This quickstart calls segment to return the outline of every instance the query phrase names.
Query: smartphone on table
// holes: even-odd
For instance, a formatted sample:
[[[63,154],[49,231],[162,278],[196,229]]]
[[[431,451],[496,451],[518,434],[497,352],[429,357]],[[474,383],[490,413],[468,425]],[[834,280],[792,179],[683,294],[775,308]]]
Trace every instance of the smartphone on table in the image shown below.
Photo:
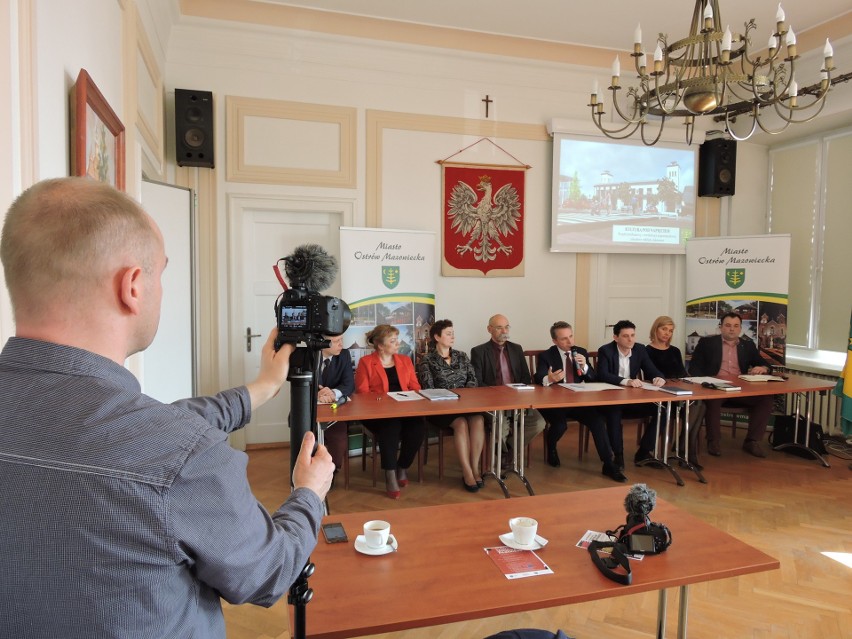
[[[340,523],[326,523],[322,525],[322,531],[327,543],[343,543],[348,542],[348,538],[342,524]]]

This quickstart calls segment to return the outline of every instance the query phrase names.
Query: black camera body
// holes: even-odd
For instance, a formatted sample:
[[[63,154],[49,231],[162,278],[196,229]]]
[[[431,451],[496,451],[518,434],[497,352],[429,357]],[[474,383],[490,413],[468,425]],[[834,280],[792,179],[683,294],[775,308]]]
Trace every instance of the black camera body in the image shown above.
[[[663,552],[672,544],[672,536],[670,531],[664,524],[653,522],[646,518],[637,521],[630,518],[625,526],[620,528],[620,534],[617,541],[626,546],[630,553],[637,554],[658,554]]]
[[[275,342],[276,351],[285,343],[296,343],[318,339],[325,335],[334,336],[344,334],[351,320],[351,312],[349,306],[337,297],[326,296],[314,291],[310,291],[304,288],[296,287],[284,292],[275,304],[276,321],[278,332]]]

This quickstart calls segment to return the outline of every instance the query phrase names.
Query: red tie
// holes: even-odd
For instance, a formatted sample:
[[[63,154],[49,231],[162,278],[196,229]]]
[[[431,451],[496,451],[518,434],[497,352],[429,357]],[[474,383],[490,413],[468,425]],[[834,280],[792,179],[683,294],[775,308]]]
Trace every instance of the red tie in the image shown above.
[[[571,357],[569,352],[565,352],[564,369],[565,377],[564,381],[567,383],[574,383],[575,379]]]

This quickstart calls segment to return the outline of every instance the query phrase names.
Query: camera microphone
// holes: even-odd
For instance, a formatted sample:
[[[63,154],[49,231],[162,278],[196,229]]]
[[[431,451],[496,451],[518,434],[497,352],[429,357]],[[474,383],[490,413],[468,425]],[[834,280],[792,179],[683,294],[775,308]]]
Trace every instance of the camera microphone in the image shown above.
[[[656,491],[648,488],[646,484],[634,484],[625,498],[624,505],[628,515],[627,520],[627,525],[629,529],[633,524],[638,523],[646,522],[650,513],[656,505]]]
[[[335,280],[338,268],[337,259],[326,252],[324,248],[316,244],[306,244],[296,248],[291,255],[284,258],[285,270],[288,280],[292,286],[304,286],[307,290],[317,292],[327,289]]]
[[[578,364],[576,357],[577,357],[578,352],[576,347],[572,346],[570,350],[571,355],[574,366],[575,372],[575,377],[579,378],[583,377],[583,373],[582,366]]]

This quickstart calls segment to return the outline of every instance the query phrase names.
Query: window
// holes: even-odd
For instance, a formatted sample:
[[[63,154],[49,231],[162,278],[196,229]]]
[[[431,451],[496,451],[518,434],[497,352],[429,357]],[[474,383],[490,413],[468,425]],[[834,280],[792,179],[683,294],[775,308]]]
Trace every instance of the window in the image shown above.
[[[789,233],[791,237],[791,260],[788,327],[788,343],[813,350],[846,351],[852,302],[852,182],[849,176],[849,168],[852,164],[852,129],[823,135],[818,138],[777,148],[770,151],[770,206],[769,229],[770,233]]]

